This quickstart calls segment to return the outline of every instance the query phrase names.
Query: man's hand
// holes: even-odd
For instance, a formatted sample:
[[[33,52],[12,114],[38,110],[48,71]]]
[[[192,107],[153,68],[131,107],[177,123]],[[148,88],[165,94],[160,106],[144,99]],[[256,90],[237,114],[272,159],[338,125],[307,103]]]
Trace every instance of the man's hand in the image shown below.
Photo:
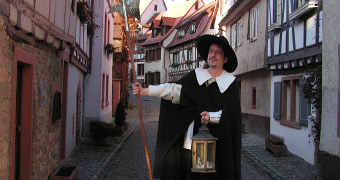
[[[207,111],[203,111],[200,115],[202,116],[201,121],[202,124],[207,125],[209,123],[210,119],[209,113]]]
[[[147,96],[148,94],[148,88],[142,88],[140,84],[137,82],[132,85],[133,89],[133,95],[137,96],[138,93],[140,96]]]

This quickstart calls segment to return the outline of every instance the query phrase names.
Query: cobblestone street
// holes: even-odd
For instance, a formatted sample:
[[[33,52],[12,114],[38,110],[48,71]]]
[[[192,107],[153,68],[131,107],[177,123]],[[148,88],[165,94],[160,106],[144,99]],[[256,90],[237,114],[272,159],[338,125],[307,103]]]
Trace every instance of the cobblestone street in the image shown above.
[[[75,165],[79,168],[78,179],[104,180],[109,179],[148,179],[148,172],[146,163],[142,137],[137,107],[132,110],[127,111],[127,121],[130,125],[128,131],[121,137],[110,138],[108,146],[102,147],[92,147],[86,138],[76,148],[65,163]],[[265,150],[264,140],[252,134],[248,133],[243,135],[242,146],[242,180],[259,179],[320,179],[318,169],[306,162],[302,159],[290,153],[285,157],[275,157],[269,152]],[[158,122],[159,104],[160,100],[152,97],[141,97],[143,116],[151,165],[153,168],[154,154]],[[136,104],[135,96],[130,96],[131,103]]]

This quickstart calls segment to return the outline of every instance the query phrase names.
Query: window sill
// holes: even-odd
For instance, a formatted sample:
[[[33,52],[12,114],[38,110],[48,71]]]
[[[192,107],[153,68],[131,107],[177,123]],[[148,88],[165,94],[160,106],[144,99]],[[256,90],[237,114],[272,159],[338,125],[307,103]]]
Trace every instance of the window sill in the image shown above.
[[[288,120],[280,120],[280,124],[291,128],[297,129],[301,129],[302,127],[299,123],[290,121]]]

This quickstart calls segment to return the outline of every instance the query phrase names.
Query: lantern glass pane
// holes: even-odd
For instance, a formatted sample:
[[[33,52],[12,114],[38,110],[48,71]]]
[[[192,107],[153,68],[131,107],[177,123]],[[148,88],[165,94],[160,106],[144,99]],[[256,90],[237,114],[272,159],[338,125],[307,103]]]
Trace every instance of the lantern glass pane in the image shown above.
[[[213,168],[213,164],[214,156],[213,158],[214,154],[213,152],[214,150],[214,143],[207,143],[207,168]]]
[[[204,167],[204,143],[197,143],[196,146],[196,168],[199,169],[203,169]]]

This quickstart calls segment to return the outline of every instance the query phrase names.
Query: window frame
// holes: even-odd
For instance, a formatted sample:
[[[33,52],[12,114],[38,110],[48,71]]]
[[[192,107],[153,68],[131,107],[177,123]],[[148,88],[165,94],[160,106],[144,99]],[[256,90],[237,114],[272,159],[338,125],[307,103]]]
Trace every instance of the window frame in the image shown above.
[[[235,49],[236,48],[241,46],[242,44],[242,22],[240,18],[239,19],[235,21],[235,22],[231,24],[231,31],[230,35],[231,41],[231,47]]]
[[[180,53],[178,52],[174,52],[173,55],[173,63],[171,64],[179,64],[180,60]]]
[[[193,53],[191,52],[193,52],[192,48],[188,48],[187,51],[187,61],[193,61]]]
[[[280,120],[280,124],[286,126],[296,129],[301,129],[303,125],[304,126],[308,126],[308,122],[307,117],[310,115],[311,111],[311,106],[309,103],[303,102],[304,100],[300,99],[305,97],[304,96],[302,93],[301,84],[300,84],[303,79],[303,75],[296,75],[298,76],[294,76],[282,77],[281,82],[281,108],[280,113],[281,117],[279,119],[275,118],[275,119]],[[303,107],[308,108],[310,108],[304,113],[306,113],[306,117],[302,117]],[[299,91],[297,91],[297,86],[299,87]],[[275,113],[274,111],[274,115],[275,117]],[[288,117],[289,114],[289,119]],[[302,119],[305,118],[307,119]]]
[[[259,9],[259,4],[258,4],[255,6],[249,11],[249,38],[251,42],[253,42],[257,40],[258,30],[258,25]]]

